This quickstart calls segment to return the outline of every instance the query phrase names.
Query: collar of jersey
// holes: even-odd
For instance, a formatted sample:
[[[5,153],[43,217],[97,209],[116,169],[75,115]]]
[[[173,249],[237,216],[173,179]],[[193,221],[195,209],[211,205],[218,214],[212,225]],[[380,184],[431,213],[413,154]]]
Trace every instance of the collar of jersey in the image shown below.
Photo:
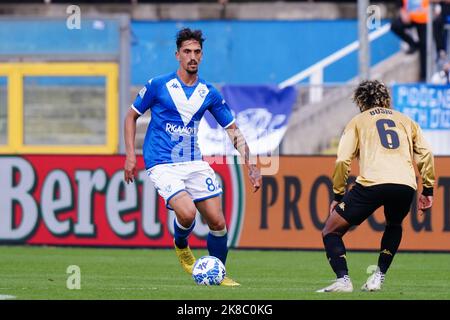
[[[198,85],[200,81],[200,78],[197,73],[197,79],[195,83],[191,85],[188,85],[183,82],[180,78],[177,73],[177,71],[175,71],[175,76],[181,85],[187,87],[192,88],[190,87],[194,88]]]

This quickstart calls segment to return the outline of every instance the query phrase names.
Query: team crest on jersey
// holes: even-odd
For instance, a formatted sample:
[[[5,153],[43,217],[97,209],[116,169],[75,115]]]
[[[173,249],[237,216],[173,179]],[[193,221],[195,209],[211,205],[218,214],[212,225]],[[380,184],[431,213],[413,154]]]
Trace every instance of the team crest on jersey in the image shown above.
[[[200,89],[198,92],[200,97],[203,98],[205,97],[207,92],[206,91],[205,89]]]

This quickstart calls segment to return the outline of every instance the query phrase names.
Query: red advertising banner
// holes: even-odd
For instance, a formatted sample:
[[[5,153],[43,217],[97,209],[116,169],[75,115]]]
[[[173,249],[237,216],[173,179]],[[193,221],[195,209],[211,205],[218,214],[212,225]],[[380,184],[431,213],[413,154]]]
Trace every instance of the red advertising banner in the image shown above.
[[[123,246],[128,247],[172,247],[173,219],[174,213],[166,208],[163,199],[158,196],[148,176],[141,157],[138,161],[139,172],[134,183],[126,184],[123,179],[124,156],[76,156],[31,155],[27,156],[8,156],[0,157],[0,243],[23,243],[39,245]],[[220,177],[225,192],[222,198],[224,212],[229,229],[237,222],[232,219],[237,213],[235,192],[231,192],[236,179],[233,165],[218,165],[214,163],[210,165]],[[190,239],[191,247],[204,247],[206,237],[209,231],[208,227],[201,219],[197,219],[197,225]]]
[[[163,199],[159,197],[144,167],[142,159],[138,158],[138,172],[135,182],[127,185],[123,179],[124,156],[83,156],[25,155],[25,156],[0,156],[0,244],[19,243],[39,245],[105,246],[124,247],[172,247],[174,213],[166,208]],[[328,214],[328,206],[332,196],[331,174],[333,170],[335,157],[285,157],[278,158],[273,174],[264,175],[261,190],[254,194],[242,166],[235,163],[236,158],[206,158],[219,177],[223,190],[222,203],[229,235],[229,246],[243,248],[260,248],[323,249],[321,231]],[[400,249],[425,251],[429,250],[450,251],[450,157],[436,157],[436,179],[434,203],[432,210],[423,216],[419,215],[414,204],[403,225],[403,237]],[[348,249],[364,249],[377,250],[384,228],[384,213],[379,209],[372,217],[346,235],[344,239]],[[199,215],[189,244],[193,247],[205,247],[209,228]],[[358,172],[357,161],[353,162],[351,175],[354,179]]]

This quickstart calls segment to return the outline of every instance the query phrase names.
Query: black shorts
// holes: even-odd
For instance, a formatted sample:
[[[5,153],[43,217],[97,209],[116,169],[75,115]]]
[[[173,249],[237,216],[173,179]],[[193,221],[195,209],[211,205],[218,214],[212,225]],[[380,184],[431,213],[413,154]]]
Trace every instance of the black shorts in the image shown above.
[[[394,224],[400,224],[409,212],[413,198],[416,192],[413,188],[406,185],[398,184],[381,184],[368,187],[365,187],[357,182],[350,191],[346,193],[341,202],[336,206],[335,210],[351,225],[359,225],[369,217],[377,209],[381,206],[384,206],[384,212],[387,223]]]

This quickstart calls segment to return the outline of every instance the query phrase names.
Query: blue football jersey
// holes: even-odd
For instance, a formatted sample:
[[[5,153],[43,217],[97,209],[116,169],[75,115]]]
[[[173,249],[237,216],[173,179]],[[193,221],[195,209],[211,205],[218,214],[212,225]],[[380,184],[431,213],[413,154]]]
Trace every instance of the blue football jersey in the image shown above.
[[[219,124],[225,128],[234,123],[234,118],[229,107],[216,88],[199,78],[193,86],[187,86],[181,81],[175,71],[173,73],[151,79],[140,91],[131,107],[141,116],[149,108],[152,116],[147,130],[143,146],[143,154],[147,170],[158,164],[201,160],[202,156],[198,144],[197,134],[200,121],[206,111],[209,110]]]

